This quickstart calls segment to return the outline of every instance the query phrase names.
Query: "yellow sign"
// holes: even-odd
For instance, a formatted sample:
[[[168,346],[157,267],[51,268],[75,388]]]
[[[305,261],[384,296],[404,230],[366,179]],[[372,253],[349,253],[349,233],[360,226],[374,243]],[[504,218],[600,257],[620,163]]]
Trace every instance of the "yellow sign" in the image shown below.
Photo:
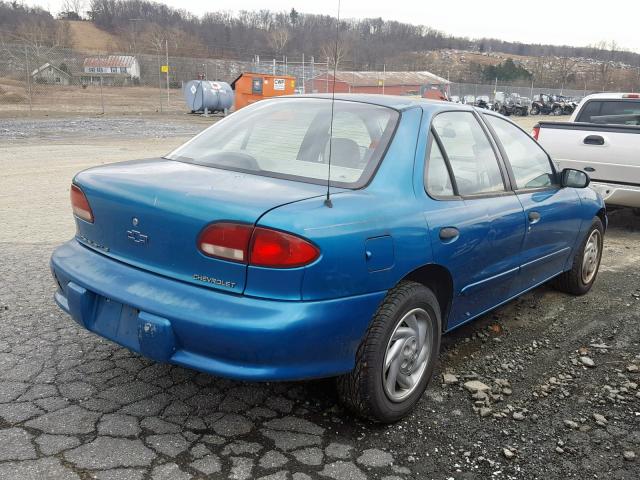
[[[168,73],[169,71],[169,66],[167,65],[162,65],[161,68],[161,72],[164,73]]]
[[[378,82],[378,86],[382,86],[384,85],[384,81],[383,79],[379,79]]]

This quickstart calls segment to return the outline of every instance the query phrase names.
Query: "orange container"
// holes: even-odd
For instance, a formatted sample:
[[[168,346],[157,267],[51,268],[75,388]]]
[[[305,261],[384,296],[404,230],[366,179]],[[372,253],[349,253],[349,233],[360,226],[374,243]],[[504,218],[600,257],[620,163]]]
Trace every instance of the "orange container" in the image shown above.
[[[230,84],[235,93],[235,97],[234,106],[236,111],[243,107],[261,100],[267,98],[284,95],[289,95],[295,93],[295,77],[284,75],[273,75],[258,73],[245,72]]]

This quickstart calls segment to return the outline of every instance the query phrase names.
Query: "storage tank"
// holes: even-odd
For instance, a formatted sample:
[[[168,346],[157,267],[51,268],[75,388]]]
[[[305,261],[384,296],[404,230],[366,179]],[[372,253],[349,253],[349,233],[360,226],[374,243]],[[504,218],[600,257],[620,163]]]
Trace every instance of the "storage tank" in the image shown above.
[[[201,80],[191,80],[184,87],[184,96],[187,107],[191,112],[202,112],[206,109],[210,112],[224,111],[230,109],[233,104],[234,94],[229,84],[225,82]]]

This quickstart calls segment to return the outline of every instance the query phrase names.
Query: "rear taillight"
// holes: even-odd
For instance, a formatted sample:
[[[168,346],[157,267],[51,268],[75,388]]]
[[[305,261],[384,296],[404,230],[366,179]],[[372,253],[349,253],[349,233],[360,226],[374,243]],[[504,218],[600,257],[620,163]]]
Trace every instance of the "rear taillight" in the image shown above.
[[[317,247],[303,238],[287,233],[262,227],[255,227],[251,225],[226,222],[218,222],[210,225],[203,230],[198,239],[198,247],[201,252],[208,256],[251,265],[272,268],[291,268],[304,266],[316,260],[320,253]]]
[[[629,94],[624,94],[623,93],[622,98],[627,99],[640,99],[640,94],[634,93],[627,93]]]
[[[248,256],[248,247],[253,229],[252,225],[228,223],[223,222],[212,224],[205,228],[200,235],[198,241],[198,247],[205,255],[224,259],[232,261],[246,263]]]
[[[72,207],[74,215],[80,219],[93,224],[94,219],[92,211],[88,201],[83,191],[79,187],[74,184],[71,185],[70,195]]]
[[[252,265],[275,268],[290,268],[303,266],[309,264],[318,258],[319,254],[319,250],[312,244],[306,240],[290,234],[260,227],[256,227],[254,231],[251,244],[250,263]]]
[[[531,135],[536,140],[538,140],[539,136],[540,127],[539,125],[535,125],[533,128]]]

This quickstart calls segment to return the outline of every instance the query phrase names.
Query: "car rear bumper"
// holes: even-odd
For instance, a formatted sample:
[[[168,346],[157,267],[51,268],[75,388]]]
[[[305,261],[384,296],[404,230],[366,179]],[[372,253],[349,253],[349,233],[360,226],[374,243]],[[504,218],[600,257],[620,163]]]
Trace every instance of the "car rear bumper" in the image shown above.
[[[243,380],[289,380],[335,376],[353,369],[356,350],[385,292],[323,301],[278,301],[234,295],[185,283],[141,270],[106,257],[73,240],[55,249],[51,259],[51,268],[60,287],[54,296],[57,304],[82,326],[89,330],[154,360],[180,365],[216,375]]]
[[[617,184],[594,181],[589,185],[601,195],[606,204],[636,208],[640,208],[640,186]]]

